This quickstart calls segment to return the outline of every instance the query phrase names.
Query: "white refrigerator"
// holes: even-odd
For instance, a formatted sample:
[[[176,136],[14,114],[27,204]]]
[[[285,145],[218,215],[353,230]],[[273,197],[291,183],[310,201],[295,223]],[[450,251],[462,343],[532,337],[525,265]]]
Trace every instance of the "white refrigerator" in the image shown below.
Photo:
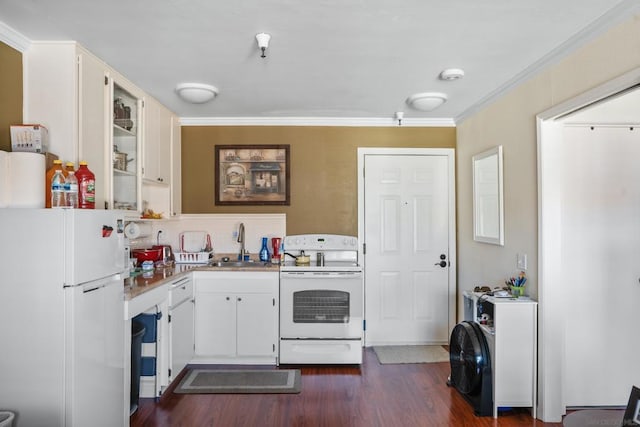
[[[125,266],[124,212],[107,210],[49,209],[0,209],[0,409],[16,412],[16,426],[63,426],[67,427],[102,426],[119,426],[124,424],[129,408],[125,409],[124,388],[125,351],[124,338],[124,294],[123,273]]]

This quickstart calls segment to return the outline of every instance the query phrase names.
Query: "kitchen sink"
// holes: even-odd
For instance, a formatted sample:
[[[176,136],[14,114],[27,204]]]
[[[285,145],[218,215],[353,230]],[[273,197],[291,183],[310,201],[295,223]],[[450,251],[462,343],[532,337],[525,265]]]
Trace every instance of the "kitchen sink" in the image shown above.
[[[269,263],[252,261],[212,261],[208,264],[213,267],[230,268],[258,267],[262,267],[269,266]]]

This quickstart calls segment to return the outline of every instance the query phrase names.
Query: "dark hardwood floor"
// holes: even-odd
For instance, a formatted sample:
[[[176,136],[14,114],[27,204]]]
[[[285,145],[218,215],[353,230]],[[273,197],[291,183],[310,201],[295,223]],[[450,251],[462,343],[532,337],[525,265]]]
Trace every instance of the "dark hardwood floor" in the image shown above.
[[[302,375],[302,391],[298,394],[174,394],[170,387],[158,401],[151,399],[140,399],[139,409],[131,418],[131,427],[170,426],[220,426],[298,426],[329,427],[352,426],[356,427],[393,426],[441,426],[470,427],[497,426],[509,427],[518,426],[562,426],[562,423],[544,423],[533,419],[527,410],[523,409],[502,412],[498,418],[475,416],[469,403],[454,389],[446,385],[449,369],[449,362],[424,364],[380,365],[372,348],[366,348],[362,366],[300,366],[282,365],[281,368],[300,368]]]

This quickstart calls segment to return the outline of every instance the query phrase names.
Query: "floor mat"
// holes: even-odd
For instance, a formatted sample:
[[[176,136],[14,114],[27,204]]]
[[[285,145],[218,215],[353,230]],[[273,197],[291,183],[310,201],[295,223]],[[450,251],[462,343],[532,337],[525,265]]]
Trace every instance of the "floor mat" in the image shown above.
[[[176,388],[173,393],[191,393],[195,394],[220,393],[226,394],[241,393],[299,393],[301,389],[301,377],[300,370],[231,370],[209,369],[190,369]]]
[[[374,346],[373,348],[380,363],[383,364],[399,364],[422,363],[449,362],[449,354],[441,345],[401,345],[399,346]]]

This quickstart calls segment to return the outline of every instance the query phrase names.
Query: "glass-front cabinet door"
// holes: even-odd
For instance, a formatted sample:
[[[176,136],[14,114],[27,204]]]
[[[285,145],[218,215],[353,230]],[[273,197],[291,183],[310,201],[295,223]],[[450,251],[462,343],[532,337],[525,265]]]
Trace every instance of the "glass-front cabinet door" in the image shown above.
[[[106,157],[110,160],[111,168],[106,169],[112,171],[109,178],[111,182],[110,202],[106,207],[110,209],[119,209],[135,211],[141,211],[141,145],[142,125],[141,121],[142,113],[142,97],[135,94],[135,90],[127,87],[125,83],[110,79],[109,86],[110,90],[109,103],[110,124],[109,147],[110,154]]]

